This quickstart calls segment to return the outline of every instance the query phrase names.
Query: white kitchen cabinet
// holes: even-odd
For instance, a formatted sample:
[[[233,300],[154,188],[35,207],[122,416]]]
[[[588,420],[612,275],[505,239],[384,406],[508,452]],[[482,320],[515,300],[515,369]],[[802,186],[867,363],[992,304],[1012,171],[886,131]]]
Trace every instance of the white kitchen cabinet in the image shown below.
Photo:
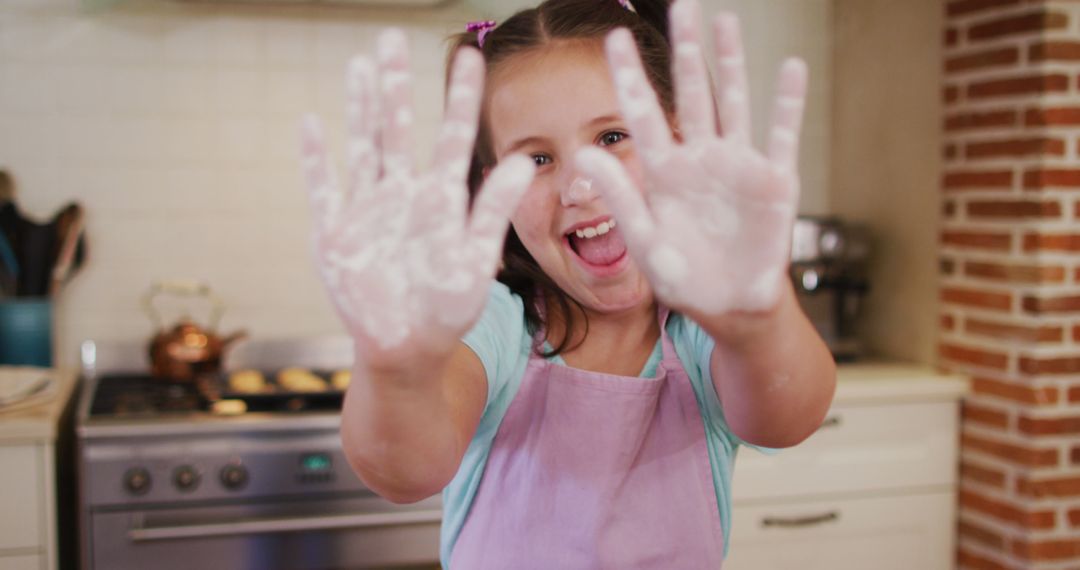
[[[54,570],[58,567],[55,450],[60,418],[70,398],[75,382],[74,374],[42,369],[30,370],[23,368],[0,367],[0,382],[12,383],[21,380],[28,373],[50,375],[54,381],[49,388],[23,405],[0,409],[0,520],[0,570]]]
[[[724,570],[832,570],[897,569],[944,570],[954,568],[955,522],[959,427],[959,400],[968,387],[960,377],[939,375],[923,368],[893,364],[864,364],[840,367],[836,399],[821,429],[804,443],[769,457],[746,449],[737,458],[734,476],[731,545]]]

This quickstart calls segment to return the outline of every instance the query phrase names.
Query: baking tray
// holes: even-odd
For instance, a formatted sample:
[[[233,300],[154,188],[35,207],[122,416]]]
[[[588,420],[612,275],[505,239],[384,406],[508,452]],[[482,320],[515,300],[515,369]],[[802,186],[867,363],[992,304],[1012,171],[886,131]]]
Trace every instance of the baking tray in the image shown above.
[[[278,383],[278,375],[283,369],[278,370],[256,370],[263,375],[266,382],[266,390],[259,392],[235,391],[230,388],[229,379],[232,374],[240,371],[220,372],[200,376],[197,380],[199,392],[212,404],[224,400],[240,400],[246,404],[246,412],[263,412],[286,411],[290,412],[340,410],[345,391],[334,389],[331,383],[331,377],[336,370],[306,369],[327,384],[327,390],[318,392],[289,390]]]

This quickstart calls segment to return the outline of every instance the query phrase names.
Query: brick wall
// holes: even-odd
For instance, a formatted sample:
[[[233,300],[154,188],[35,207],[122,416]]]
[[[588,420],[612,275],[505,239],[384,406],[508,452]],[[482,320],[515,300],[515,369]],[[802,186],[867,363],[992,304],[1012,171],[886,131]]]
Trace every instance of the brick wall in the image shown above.
[[[973,395],[965,402],[963,418],[958,567],[965,569],[1060,569],[1080,567],[1080,223],[1080,17],[1080,3],[1063,0],[945,0],[943,119],[945,171],[942,180],[940,360],[944,367],[973,377]]]

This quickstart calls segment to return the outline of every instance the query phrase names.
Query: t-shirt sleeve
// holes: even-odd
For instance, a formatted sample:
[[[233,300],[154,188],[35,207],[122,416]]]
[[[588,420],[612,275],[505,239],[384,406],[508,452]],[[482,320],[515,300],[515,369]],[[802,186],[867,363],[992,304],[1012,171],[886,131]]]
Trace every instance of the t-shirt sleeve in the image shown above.
[[[729,442],[732,448],[740,445],[749,447],[767,454],[778,453],[777,449],[759,446],[745,442],[732,431],[727,423],[719,396],[714,386],[711,365],[711,357],[716,344],[714,339],[689,318],[680,315],[681,324],[684,328],[685,342],[690,347],[689,354],[680,357],[684,360],[684,366],[693,367],[697,377],[701,383],[700,392],[704,398],[705,407],[709,409],[708,417]]]
[[[520,297],[513,294],[505,284],[496,281],[491,284],[486,305],[478,321],[461,339],[480,359],[486,372],[488,387],[487,400],[485,411],[504,394],[515,373],[519,372],[523,343],[527,344],[530,338],[526,332],[523,303]]]

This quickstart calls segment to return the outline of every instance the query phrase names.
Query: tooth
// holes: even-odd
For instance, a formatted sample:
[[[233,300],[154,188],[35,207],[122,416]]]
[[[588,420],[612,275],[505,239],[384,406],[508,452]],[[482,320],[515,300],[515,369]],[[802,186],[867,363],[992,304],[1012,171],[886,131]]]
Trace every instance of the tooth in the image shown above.
[[[576,232],[577,237],[582,238],[586,237],[585,236],[585,233],[581,230],[579,228]]]
[[[597,226],[597,235],[604,235],[610,231],[609,223],[605,222]]]
[[[584,229],[584,234],[586,238],[592,238],[596,236],[597,232],[596,228],[591,227]]]
[[[612,219],[608,222],[610,230],[611,229],[615,228],[616,224],[616,220]]]

